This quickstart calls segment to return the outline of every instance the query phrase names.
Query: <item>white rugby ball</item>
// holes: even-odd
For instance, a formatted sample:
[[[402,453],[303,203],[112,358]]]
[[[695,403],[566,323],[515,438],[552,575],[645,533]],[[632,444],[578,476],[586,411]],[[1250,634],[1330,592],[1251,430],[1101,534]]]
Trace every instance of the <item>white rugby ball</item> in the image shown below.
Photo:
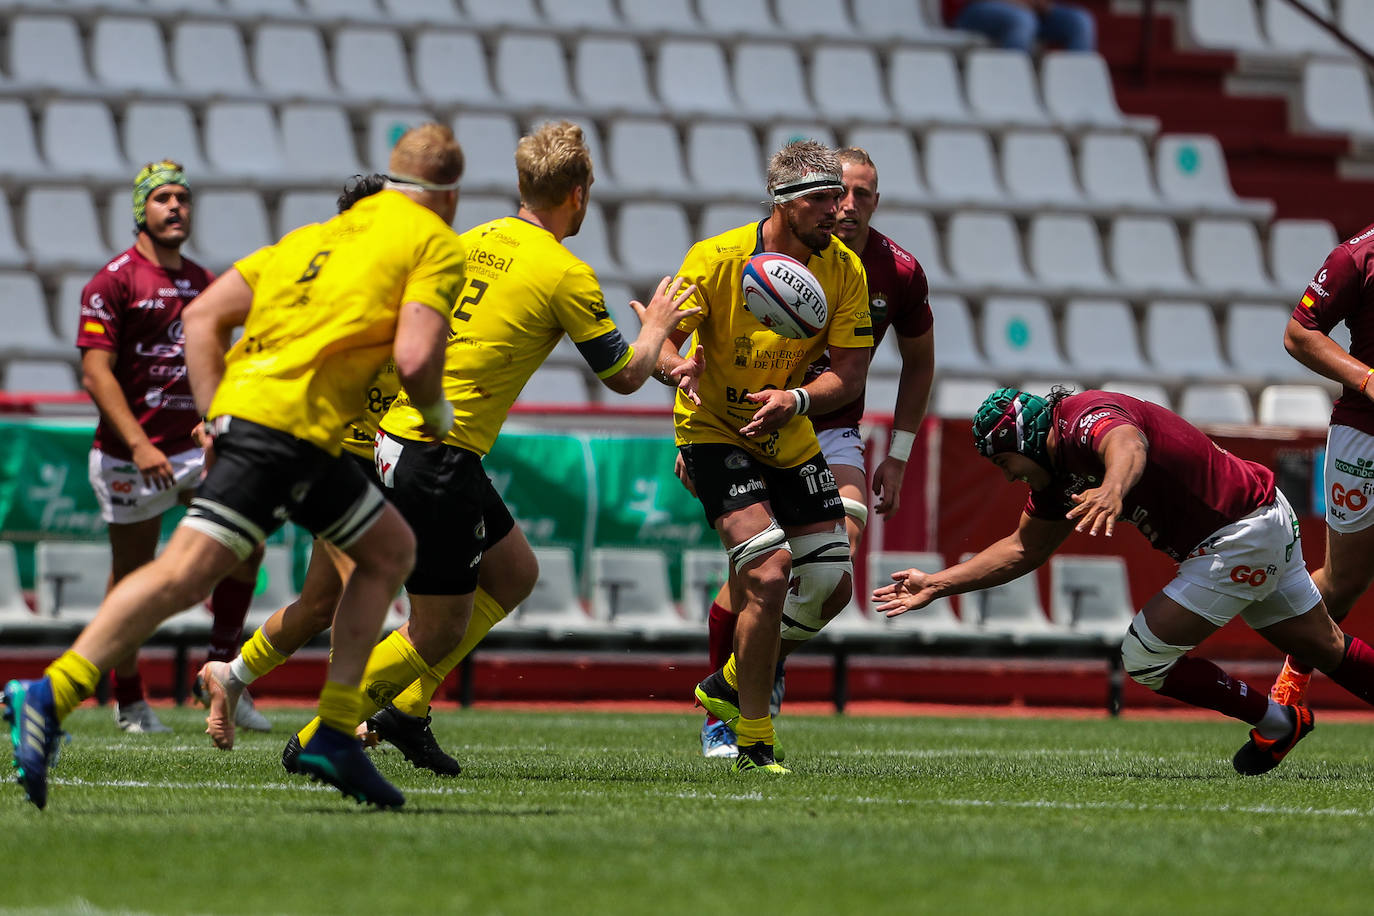
[[[816,278],[803,263],[787,255],[774,252],[764,252],[752,257],[744,268],[741,283],[745,309],[764,325],[779,335],[794,339],[813,338],[823,330],[828,319],[828,307],[825,294]]]

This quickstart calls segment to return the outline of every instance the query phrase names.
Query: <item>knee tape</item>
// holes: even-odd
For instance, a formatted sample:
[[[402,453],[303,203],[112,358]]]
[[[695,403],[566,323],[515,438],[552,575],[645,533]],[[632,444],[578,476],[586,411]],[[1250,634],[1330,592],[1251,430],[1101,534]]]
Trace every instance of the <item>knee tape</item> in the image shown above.
[[[845,497],[840,497],[846,517],[852,518],[858,524],[860,528],[865,528],[868,519],[869,511],[867,506],[864,502]]]
[[[783,611],[781,637],[788,640],[803,641],[814,637],[827,622],[821,615],[823,605],[846,575],[852,576],[852,564],[847,536],[839,532],[823,532],[796,536],[790,540],[792,551],[791,585]]]
[[[728,555],[733,571],[738,574],[744,566],[758,558],[778,550],[788,550],[788,543],[785,534],[775,521],[764,530],[729,550]]]
[[[1153,690],[1159,690],[1172,668],[1194,646],[1176,646],[1165,643],[1151,632],[1144,619],[1143,613],[1137,613],[1130,625],[1123,641],[1121,651],[1124,670],[1133,680]]]

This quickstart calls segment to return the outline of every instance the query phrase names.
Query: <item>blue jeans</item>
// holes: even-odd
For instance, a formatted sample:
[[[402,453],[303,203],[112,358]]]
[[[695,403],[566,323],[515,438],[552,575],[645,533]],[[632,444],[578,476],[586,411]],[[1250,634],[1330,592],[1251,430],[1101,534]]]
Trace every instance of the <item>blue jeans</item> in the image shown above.
[[[954,23],[954,27],[984,34],[1001,48],[1031,51],[1036,39],[1074,51],[1094,51],[1096,46],[1095,21],[1089,12],[1079,7],[1057,4],[1042,16],[1024,6],[1002,0],[975,0],[959,10]]]

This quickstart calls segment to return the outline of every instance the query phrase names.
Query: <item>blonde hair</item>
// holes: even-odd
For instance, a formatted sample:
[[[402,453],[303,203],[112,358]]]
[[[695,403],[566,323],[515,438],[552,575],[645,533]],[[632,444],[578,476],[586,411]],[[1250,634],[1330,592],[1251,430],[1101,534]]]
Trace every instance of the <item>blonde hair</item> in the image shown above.
[[[389,162],[389,173],[396,177],[411,177],[438,184],[448,184],[456,182],[461,178],[465,163],[463,152],[450,127],[429,121],[412,128],[402,135],[391,151]]]
[[[575,188],[588,186],[593,179],[593,167],[582,129],[576,124],[567,121],[545,122],[518,142],[515,155],[519,191],[523,204],[533,210],[552,208],[563,202]]]
[[[767,170],[767,182],[770,193],[780,187],[794,183],[810,174],[833,176],[838,184],[841,171],[839,160],[832,149],[814,140],[794,140],[775,153],[770,159]]]

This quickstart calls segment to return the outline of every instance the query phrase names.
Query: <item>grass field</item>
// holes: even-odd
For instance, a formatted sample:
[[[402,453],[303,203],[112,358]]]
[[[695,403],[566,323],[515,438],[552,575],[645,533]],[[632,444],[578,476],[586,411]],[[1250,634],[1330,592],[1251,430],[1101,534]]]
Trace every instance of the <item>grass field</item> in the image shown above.
[[[164,710],[174,735],[136,738],[117,732],[106,709],[85,708],[68,720],[75,737],[54,773],[49,808],[39,813],[10,782],[0,796],[0,912],[412,914],[804,913],[1367,913],[1374,842],[1374,723],[1326,722],[1269,777],[1241,779],[1228,762],[1246,729],[1221,720],[784,716],[779,726],[794,776],[768,779],[732,775],[726,763],[700,758],[692,715],[472,710],[437,714],[435,732],[465,763],[463,776],[444,781],[413,770],[395,751],[377,757],[379,768],[408,794],[402,812],[374,812],[283,772],[278,761],[286,726],[307,717],[303,708],[271,708],[279,733],[244,736],[232,754],[210,748],[196,710]]]

